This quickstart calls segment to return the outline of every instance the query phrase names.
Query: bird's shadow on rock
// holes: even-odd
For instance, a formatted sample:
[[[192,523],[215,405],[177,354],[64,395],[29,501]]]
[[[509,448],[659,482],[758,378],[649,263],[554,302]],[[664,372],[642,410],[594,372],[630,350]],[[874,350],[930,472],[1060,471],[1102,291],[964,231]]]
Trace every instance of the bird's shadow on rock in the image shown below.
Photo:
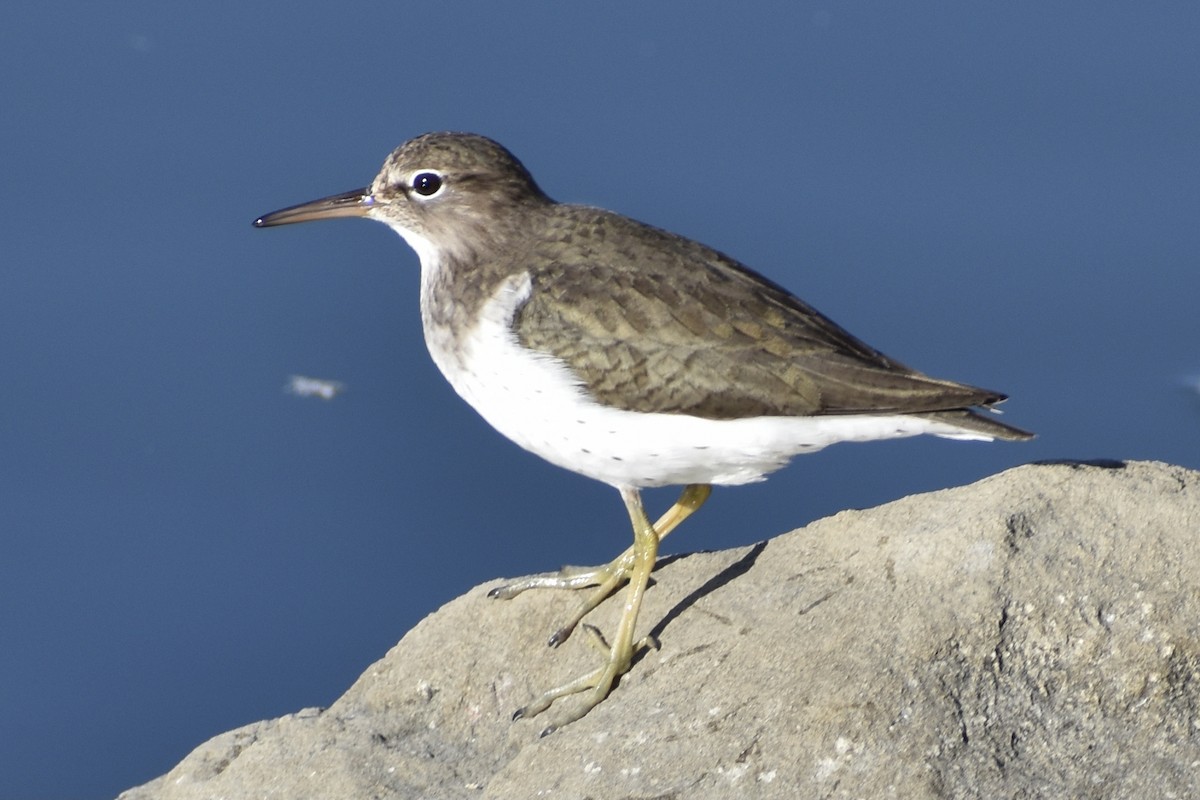
[[[758,558],[768,545],[767,540],[755,544],[742,556],[719,572],[685,597],[667,612],[663,617],[652,629],[649,636],[656,641],[671,623],[700,599],[729,583],[752,569]],[[680,559],[687,558],[687,555],[680,555],[661,560],[659,568]],[[644,651],[638,657],[644,656]]]
[[[1118,470],[1126,468],[1127,464],[1124,460],[1106,458],[1086,459],[1060,458],[1056,459],[1047,459],[1030,462],[1034,466],[1066,466],[1076,469],[1088,467],[1094,468]]]

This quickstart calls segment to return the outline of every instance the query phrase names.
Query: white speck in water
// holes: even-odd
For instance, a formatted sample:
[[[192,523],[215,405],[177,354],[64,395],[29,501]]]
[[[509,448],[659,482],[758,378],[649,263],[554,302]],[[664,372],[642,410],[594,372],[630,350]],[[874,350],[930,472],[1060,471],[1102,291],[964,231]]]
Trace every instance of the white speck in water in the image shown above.
[[[288,393],[303,397],[318,397],[327,401],[332,399],[346,389],[345,384],[337,381],[315,378],[299,375],[291,375],[285,389]]]

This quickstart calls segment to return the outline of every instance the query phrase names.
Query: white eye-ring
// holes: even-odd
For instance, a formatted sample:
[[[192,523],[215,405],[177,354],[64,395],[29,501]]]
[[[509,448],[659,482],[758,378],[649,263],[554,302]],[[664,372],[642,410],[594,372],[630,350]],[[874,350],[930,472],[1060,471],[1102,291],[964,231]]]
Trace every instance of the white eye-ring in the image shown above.
[[[410,182],[410,186],[415,193],[423,197],[431,197],[440,192],[443,186],[443,179],[441,175],[435,172],[429,171],[421,171],[414,174]]]

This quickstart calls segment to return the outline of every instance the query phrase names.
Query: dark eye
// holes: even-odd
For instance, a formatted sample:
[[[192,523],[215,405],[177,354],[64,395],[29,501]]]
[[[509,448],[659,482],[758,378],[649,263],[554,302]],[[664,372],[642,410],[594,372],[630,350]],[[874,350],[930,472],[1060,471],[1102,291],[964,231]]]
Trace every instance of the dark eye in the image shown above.
[[[414,176],[412,180],[412,188],[417,194],[428,197],[437,193],[441,188],[443,183],[441,177],[435,173],[423,172]]]

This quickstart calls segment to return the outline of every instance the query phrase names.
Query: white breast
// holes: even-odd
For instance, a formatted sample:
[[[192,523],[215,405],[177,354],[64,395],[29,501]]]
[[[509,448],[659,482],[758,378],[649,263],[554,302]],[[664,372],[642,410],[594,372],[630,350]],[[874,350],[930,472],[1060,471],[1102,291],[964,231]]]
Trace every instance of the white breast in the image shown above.
[[[563,361],[521,347],[512,329],[514,314],[531,292],[530,275],[524,274],[507,279],[485,305],[479,322],[456,341],[450,331],[431,329],[431,315],[425,313],[427,343],[433,358],[457,392],[496,429],[522,447],[559,466],[618,487],[646,487],[695,483],[738,484],[757,481],[784,465],[796,454],[815,451],[835,442],[886,439],[927,433],[954,438],[988,439],[950,426],[904,415],[870,416],[765,417],[736,420],[712,420],[678,414],[636,413],[603,406],[587,396],[579,381]],[[422,304],[428,301],[427,287],[436,264],[423,258]]]

